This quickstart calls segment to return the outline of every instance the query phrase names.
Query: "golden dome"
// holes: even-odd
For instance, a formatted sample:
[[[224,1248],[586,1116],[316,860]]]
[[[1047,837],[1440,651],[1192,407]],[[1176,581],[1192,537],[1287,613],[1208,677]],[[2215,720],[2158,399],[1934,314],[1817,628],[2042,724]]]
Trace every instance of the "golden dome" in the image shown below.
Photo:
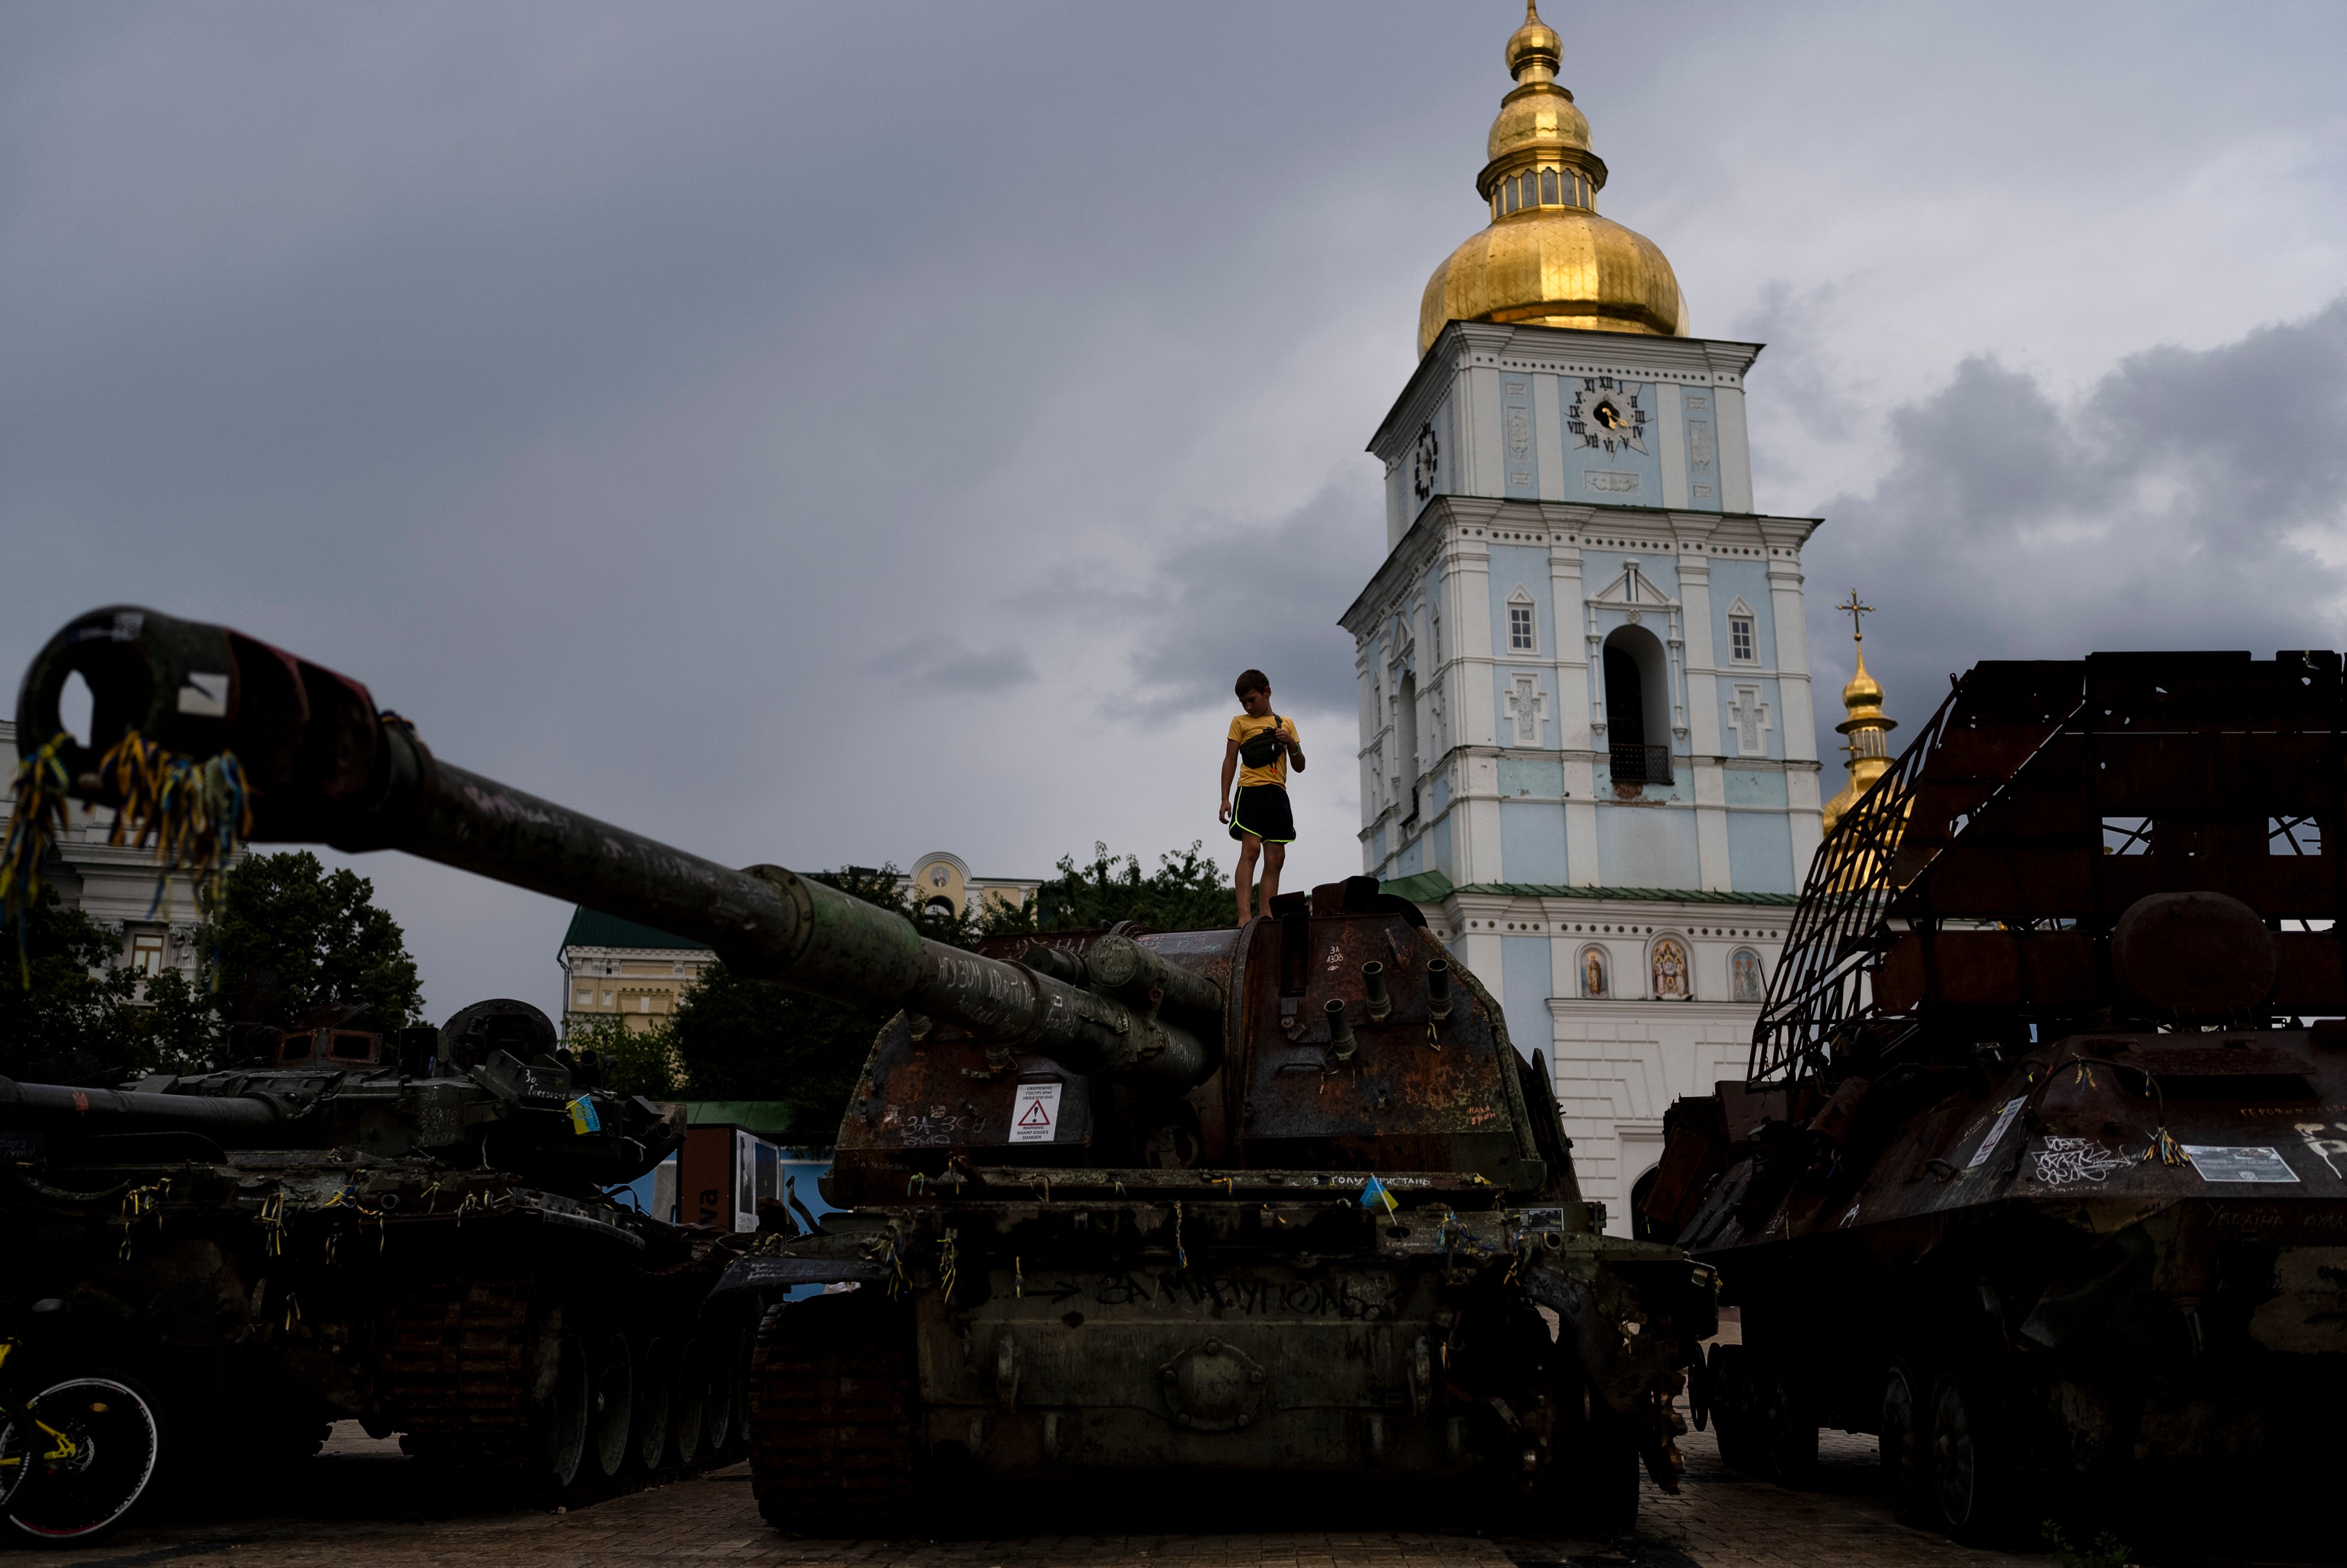
[[[1884,690],[1865,667],[1860,618],[1872,609],[1862,605],[1854,591],[1848,604],[1836,607],[1852,614],[1857,653],[1855,673],[1840,693],[1849,717],[1835,728],[1848,738],[1848,783],[1823,808],[1821,828],[1827,835],[1892,764],[1886,734],[1898,725],[1882,712]]]
[[[1491,128],[1477,190],[1492,209],[1492,224],[1458,248],[1431,275],[1422,298],[1419,338],[1421,356],[1451,320],[1484,321],[1660,335],[1686,335],[1686,310],[1673,271],[1661,251],[1647,239],[1595,214],[1593,196],[1606,181],[1605,165],[1590,149],[1587,119],[1553,77],[1561,60],[1562,41],[1528,2],[1526,21],[1508,41],[1504,58],[1519,85],[1506,96]]]
[[[1841,698],[1853,721],[1860,717],[1879,717],[1884,694],[1883,689],[1864,666],[1861,642],[1857,654],[1857,669],[1852,678],[1843,688]],[[1849,727],[1847,723],[1837,728],[1847,733]]]

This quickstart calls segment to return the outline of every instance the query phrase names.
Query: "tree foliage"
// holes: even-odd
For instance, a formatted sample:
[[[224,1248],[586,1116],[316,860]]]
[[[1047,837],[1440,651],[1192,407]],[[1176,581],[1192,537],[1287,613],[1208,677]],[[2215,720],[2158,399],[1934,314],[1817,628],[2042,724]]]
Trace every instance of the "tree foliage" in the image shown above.
[[[119,941],[79,910],[65,908],[54,886],[45,887],[24,916],[22,963],[12,951],[20,933],[11,925],[0,944],[0,1075],[31,1081],[106,1085],[150,1071],[199,1071],[208,1064],[221,1030],[209,995],[172,969],[147,981],[142,998],[138,977],[118,963]]]
[[[328,872],[313,854],[304,850],[248,856],[229,874],[218,917],[203,935],[208,959],[219,967],[222,1004],[233,1009],[256,994],[273,990],[276,1017],[254,1020],[284,1023],[330,1003],[366,1008],[374,1027],[390,1030],[422,1021],[420,980],[397,921],[373,903],[373,883],[344,867]]]
[[[1116,856],[1103,842],[1096,842],[1091,862],[1080,866],[1071,856],[1061,857],[1056,876],[1047,880],[1027,906],[989,910],[981,922],[982,934],[990,936],[1102,928],[1126,919],[1157,930],[1225,929],[1235,925],[1235,905],[1230,876],[1204,853],[1202,841],[1194,841],[1186,850],[1163,852],[1157,869],[1144,874],[1137,856]]]
[[[108,1084],[151,1071],[201,1071],[212,1066],[228,1021],[288,1023],[323,1004],[356,1004],[371,1014],[362,1026],[390,1030],[422,1020],[419,979],[396,921],[372,903],[372,882],[347,870],[327,871],[312,853],[251,856],[229,874],[213,922],[197,930],[200,976],[193,982],[174,968],[143,979],[120,963],[120,941],[82,912],[63,907],[55,886],[45,888],[25,916],[23,962],[0,962],[0,1075],[82,1084]],[[0,939],[0,953],[17,941],[13,927]]]
[[[571,1051],[593,1050],[606,1088],[621,1095],[641,1095],[655,1101],[673,1101],[685,1094],[682,1068],[673,1030],[664,1019],[653,1027],[631,1030],[625,1015],[605,1015],[573,1020],[565,1035],[565,1044]]]

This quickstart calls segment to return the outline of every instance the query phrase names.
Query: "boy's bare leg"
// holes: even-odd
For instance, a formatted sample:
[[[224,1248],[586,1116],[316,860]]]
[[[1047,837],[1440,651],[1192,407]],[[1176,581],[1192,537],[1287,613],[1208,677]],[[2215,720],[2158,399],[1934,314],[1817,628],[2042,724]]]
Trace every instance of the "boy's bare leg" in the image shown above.
[[[1277,896],[1281,871],[1284,865],[1286,845],[1273,843],[1263,845],[1263,868],[1261,885],[1261,907],[1267,914],[1269,902]]]
[[[1250,897],[1253,887],[1258,854],[1264,847],[1261,839],[1252,835],[1242,835],[1235,879],[1238,921],[1243,927],[1251,917]]]

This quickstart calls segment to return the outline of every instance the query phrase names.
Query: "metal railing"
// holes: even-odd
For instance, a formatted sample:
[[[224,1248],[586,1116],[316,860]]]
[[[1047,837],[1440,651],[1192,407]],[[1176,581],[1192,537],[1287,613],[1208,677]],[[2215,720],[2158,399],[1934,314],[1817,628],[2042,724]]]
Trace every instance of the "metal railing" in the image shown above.
[[[1609,746],[1611,775],[1614,782],[1660,784],[1668,784],[1674,782],[1671,750],[1668,746],[1636,743],[1614,743]]]
[[[1936,754],[1943,733],[1966,695],[1961,681],[1893,764],[1848,811],[1819,846],[1754,1032],[1747,1081],[1755,1086],[1784,1082],[1823,1067],[1846,1030],[1876,1016],[1872,980],[1893,938],[1887,917],[1892,898],[1934,860],[1948,839],[1935,835],[1928,845],[1905,845],[1919,782]],[[2078,714],[2077,709],[2045,722],[2032,751],[2019,763],[1994,775],[1942,777],[1939,785],[1969,793],[1971,804],[1940,833],[1958,832],[2011,789],[2014,776]]]

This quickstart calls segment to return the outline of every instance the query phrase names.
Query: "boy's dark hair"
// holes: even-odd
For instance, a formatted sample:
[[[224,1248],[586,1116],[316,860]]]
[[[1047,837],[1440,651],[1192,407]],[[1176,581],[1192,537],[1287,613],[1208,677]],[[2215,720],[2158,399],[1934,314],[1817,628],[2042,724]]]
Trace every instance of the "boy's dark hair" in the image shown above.
[[[1266,675],[1258,669],[1248,669],[1238,676],[1235,684],[1235,694],[1243,701],[1248,692],[1257,691],[1269,692],[1270,683]]]

